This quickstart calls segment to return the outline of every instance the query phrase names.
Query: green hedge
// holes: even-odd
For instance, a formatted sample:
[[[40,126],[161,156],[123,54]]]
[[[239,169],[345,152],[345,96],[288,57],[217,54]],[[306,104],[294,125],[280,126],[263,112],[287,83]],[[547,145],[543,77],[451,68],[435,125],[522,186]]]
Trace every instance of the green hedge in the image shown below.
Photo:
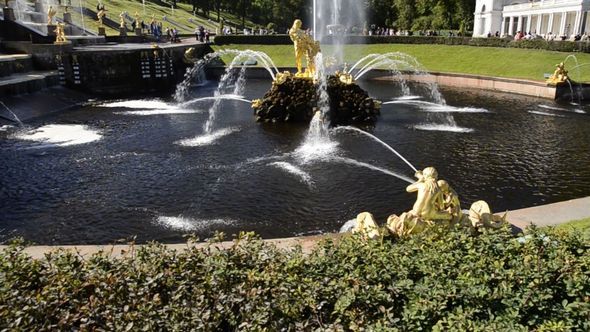
[[[455,45],[464,45],[484,47],[502,47],[519,48],[538,49],[565,52],[581,52],[590,53],[590,42],[555,41],[549,42],[542,39],[516,41],[506,38],[487,38],[424,36],[347,36],[342,39],[345,44],[428,44]],[[284,44],[293,44],[288,35],[227,35],[215,37],[215,44],[219,45],[234,44],[286,45]],[[327,45],[334,43],[334,37],[328,36],[321,41]]]
[[[280,45],[293,44],[289,36],[290,35],[221,35],[219,36],[215,36],[214,41],[215,45],[240,44],[249,44],[272,45]]]
[[[460,230],[443,231],[435,230],[404,240],[363,241],[356,237],[346,237],[337,242],[327,241],[307,256],[299,249],[287,251],[278,249],[243,233],[229,250],[217,250],[212,247],[175,252],[156,244],[135,249],[127,258],[114,259],[103,253],[84,258],[75,254],[63,252],[48,254],[44,260],[35,260],[24,254],[20,245],[16,243],[0,254],[0,330],[109,330],[219,331],[242,330],[260,331],[357,330],[364,330],[505,331],[590,331],[590,265],[589,244],[578,235],[562,231],[532,229],[526,240],[518,241],[507,228],[472,236]]]

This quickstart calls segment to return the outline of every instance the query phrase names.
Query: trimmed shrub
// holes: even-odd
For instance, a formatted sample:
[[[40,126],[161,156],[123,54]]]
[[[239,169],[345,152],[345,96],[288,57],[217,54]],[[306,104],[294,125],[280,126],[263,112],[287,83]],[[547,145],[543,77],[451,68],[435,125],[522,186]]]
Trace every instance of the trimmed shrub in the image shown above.
[[[0,253],[0,330],[135,330],[216,331],[241,330],[264,331],[338,330],[527,331],[590,331],[590,265],[589,244],[578,235],[563,231],[531,229],[525,238],[515,239],[508,228],[472,236],[461,230],[433,230],[407,239],[364,242],[356,236],[347,236],[337,241],[325,241],[308,256],[299,249],[280,250],[255,238],[250,234],[241,234],[230,249],[220,251],[211,245],[203,249],[192,248],[182,252],[174,252],[156,243],[132,250],[128,257],[116,259],[102,253],[86,258],[68,252],[50,253],[42,260],[34,260],[24,254],[22,244],[16,243]]]
[[[214,37],[214,41],[216,45],[239,44],[248,44],[271,45],[282,45],[293,44],[289,36],[290,35],[222,35]]]

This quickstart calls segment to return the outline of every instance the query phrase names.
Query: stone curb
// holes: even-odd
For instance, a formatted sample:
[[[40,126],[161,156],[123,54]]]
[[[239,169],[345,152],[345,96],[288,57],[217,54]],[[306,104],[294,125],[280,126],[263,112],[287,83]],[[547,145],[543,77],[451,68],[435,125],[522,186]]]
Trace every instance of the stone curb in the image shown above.
[[[523,229],[532,224],[539,226],[552,226],[590,217],[590,195],[588,197],[511,211],[508,211],[508,221],[516,227]],[[60,249],[69,250],[76,252],[83,257],[87,257],[98,252],[105,252],[114,257],[124,257],[132,254],[134,249],[131,245],[76,245],[54,246],[34,246],[28,247],[23,251],[35,259],[43,259],[47,253]],[[330,238],[337,239],[342,235],[339,234],[326,234],[311,236],[263,240],[269,244],[274,244],[277,248],[284,249],[293,248],[300,245],[304,253],[310,253],[321,240]],[[180,251],[190,248],[204,248],[209,244],[205,243],[198,243],[192,244],[183,243],[179,244],[164,244],[168,249]],[[229,248],[234,244],[233,240],[219,243],[213,245],[214,248],[221,249]],[[0,250],[4,250],[8,246],[0,246]],[[142,246],[136,245],[135,248]]]

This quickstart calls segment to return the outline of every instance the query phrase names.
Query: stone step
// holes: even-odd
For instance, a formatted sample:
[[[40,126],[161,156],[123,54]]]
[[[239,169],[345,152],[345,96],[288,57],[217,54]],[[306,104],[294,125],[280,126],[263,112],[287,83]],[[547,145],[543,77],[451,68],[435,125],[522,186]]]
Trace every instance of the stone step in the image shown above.
[[[4,77],[9,76],[15,74],[25,73],[33,70],[33,63],[31,55],[23,54],[0,54],[0,79]]]
[[[48,87],[59,85],[59,76],[57,71],[33,71],[31,72],[16,74],[0,78],[0,96],[12,96],[39,91]]]

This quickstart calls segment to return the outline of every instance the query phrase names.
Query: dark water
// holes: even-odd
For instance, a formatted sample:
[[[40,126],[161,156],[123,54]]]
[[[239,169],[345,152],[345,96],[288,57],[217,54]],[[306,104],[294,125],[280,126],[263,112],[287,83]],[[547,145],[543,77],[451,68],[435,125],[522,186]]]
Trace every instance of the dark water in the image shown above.
[[[169,114],[142,116],[120,113],[141,110],[118,107],[88,107],[28,123],[29,130],[51,124],[82,124],[98,131],[102,138],[89,143],[65,146],[43,144],[21,140],[14,129],[0,131],[0,240],[19,235],[40,244],[109,243],[136,235],[139,242],[154,240],[166,242],[182,241],[182,233],[194,232],[204,239],[217,229],[232,235],[240,231],[255,231],[268,238],[337,231],[342,224],[363,211],[371,211],[382,223],[389,214],[410,210],[415,196],[405,193],[406,182],[378,171],[342,163],[328,157],[306,163],[291,153],[300,146],[307,132],[307,125],[256,124],[248,104],[236,101],[224,101],[215,129],[234,128],[232,132],[205,146],[183,146],[177,142],[202,134],[207,113]],[[520,208],[590,195],[590,114],[590,106],[559,105],[550,101],[505,95],[443,90],[447,103],[455,107],[485,108],[487,113],[452,112],[456,125],[472,132],[428,131],[415,129],[416,125],[446,123],[447,119],[439,113],[424,112],[425,104],[384,104],[381,117],[374,128],[364,128],[395,148],[418,168],[434,166],[459,194],[465,207],[476,199],[488,200],[495,211]],[[392,153],[369,139],[354,133],[336,133],[333,139],[339,144],[336,157],[353,159],[411,177],[414,172]],[[400,94],[394,85],[366,81],[363,85],[375,98],[388,101]],[[247,81],[246,98],[259,98],[270,86],[269,81]],[[199,89],[198,95],[211,96],[214,86]],[[199,105],[205,110],[210,102]]]

